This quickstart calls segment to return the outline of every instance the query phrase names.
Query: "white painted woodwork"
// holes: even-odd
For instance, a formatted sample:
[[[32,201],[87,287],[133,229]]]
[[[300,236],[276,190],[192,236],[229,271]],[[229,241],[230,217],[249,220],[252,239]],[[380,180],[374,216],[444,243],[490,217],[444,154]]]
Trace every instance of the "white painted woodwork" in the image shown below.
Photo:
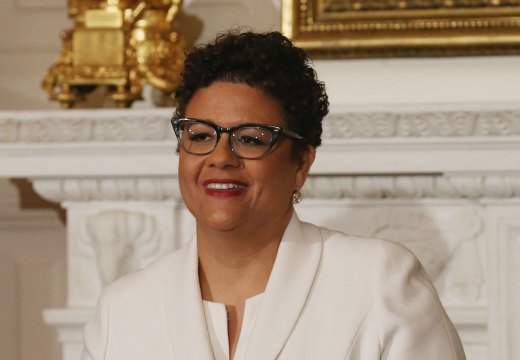
[[[432,105],[334,107],[324,123],[324,141],[303,192],[304,199],[296,210],[303,219],[353,234],[381,237],[401,242],[414,251],[432,278],[442,300],[460,333],[469,359],[520,360],[516,339],[520,334],[517,302],[520,298],[517,287],[520,259],[520,107],[512,102],[488,105],[459,104],[439,107]],[[141,267],[189,240],[193,232],[193,220],[182,204],[177,183],[176,148],[169,122],[172,109],[140,109],[136,110],[103,110],[0,112],[0,177],[24,177],[30,179],[34,190],[47,201],[60,204],[67,212],[67,247],[65,272],[68,280],[64,305],[43,311],[44,321],[55,329],[64,360],[77,358],[81,345],[81,329],[94,309],[98,295],[107,283],[123,274]]]

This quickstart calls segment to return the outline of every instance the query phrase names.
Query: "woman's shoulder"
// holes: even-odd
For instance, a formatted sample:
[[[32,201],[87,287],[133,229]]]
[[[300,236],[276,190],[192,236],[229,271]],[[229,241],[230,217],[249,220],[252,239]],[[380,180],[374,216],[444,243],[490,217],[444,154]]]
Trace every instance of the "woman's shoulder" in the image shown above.
[[[334,269],[334,273],[352,273],[363,274],[363,277],[367,280],[371,279],[377,282],[385,282],[392,277],[405,277],[410,274],[414,274],[418,275],[422,278],[428,279],[417,257],[405,246],[397,242],[383,239],[346,234],[342,232],[310,224],[306,224],[303,226],[312,226],[318,229],[321,235],[323,245],[322,262],[322,267],[328,269]],[[427,280],[424,282],[429,285],[431,281]]]
[[[347,234],[337,230],[332,230],[328,228],[308,223],[303,223],[305,227],[313,227],[319,231],[323,242],[324,252],[335,254],[338,257],[344,258],[353,255],[361,258],[368,257],[376,261],[387,260],[405,259],[412,260],[416,260],[415,255],[405,246],[397,242],[380,238],[367,237],[358,235]]]
[[[346,303],[358,303],[354,307],[357,315],[364,308],[364,318],[358,334],[371,334],[371,336],[359,336],[360,341],[354,341],[350,351],[353,358],[366,347],[363,339],[367,340],[373,336],[382,340],[380,346],[388,357],[394,359],[414,358],[443,359],[466,359],[460,340],[454,327],[443,308],[432,283],[416,256],[406,247],[398,243],[388,240],[349,235],[320,227],[323,243],[322,268],[321,279],[327,286],[326,296],[332,294]]]

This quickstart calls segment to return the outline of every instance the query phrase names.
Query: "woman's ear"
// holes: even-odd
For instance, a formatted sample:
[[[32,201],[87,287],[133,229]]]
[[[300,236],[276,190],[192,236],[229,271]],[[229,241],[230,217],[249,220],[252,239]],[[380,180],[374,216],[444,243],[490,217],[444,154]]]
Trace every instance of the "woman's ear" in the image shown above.
[[[296,175],[296,182],[295,186],[298,190],[302,188],[304,184],[308,174],[310,168],[314,161],[316,154],[316,150],[312,145],[308,145],[305,150],[299,155],[298,160],[298,165]]]

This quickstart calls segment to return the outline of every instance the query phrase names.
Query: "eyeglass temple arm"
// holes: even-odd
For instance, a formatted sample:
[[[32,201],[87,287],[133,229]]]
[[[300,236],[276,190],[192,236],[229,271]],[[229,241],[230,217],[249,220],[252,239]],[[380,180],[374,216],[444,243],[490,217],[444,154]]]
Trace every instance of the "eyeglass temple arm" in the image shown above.
[[[302,136],[297,133],[290,130],[284,129],[282,129],[282,132],[287,135],[296,139],[305,141],[306,143],[307,141],[307,139],[306,139]]]

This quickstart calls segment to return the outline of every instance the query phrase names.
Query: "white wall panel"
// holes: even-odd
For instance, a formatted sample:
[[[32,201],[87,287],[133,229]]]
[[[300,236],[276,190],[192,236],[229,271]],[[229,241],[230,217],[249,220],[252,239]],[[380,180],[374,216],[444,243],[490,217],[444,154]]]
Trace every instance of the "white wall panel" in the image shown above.
[[[16,0],[16,4],[18,8],[25,9],[55,9],[57,8],[61,9],[63,8],[65,3],[66,3],[66,0],[37,0],[39,1],[31,0]]]
[[[63,0],[60,7],[39,6],[39,1],[33,0],[25,0],[25,6],[21,6],[13,1],[4,1],[0,2],[0,22],[2,31],[0,33],[0,53],[4,55],[7,50],[11,52],[30,49],[48,50],[51,49],[58,51],[62,45],[59,39],[59,32],[70,26],[70,22],[67,16],[66,2]],[[26,7],[29,2],[36,5],[33,7]]]
[[[0,88],[0,109],[5,110],[20,110],[32,108],[41,109],[50,108],[59,109],[59,103],[48,101],[48,94],[39,86],[47,69],[58,54],[53,51],[33,51],[5,52],[0,55]]]
[[[0,360],[53,360],[60,359],[61,350],[56,341],[56,333],[43,322],[42,309],[63,305],[65,298],[65,228],[53,206],[49,209],[40,208],[45,204],[33,197],[32,188],[22,187],[24,195],[9,181],[2,179],[0,183],[0,288]],[[29,189],[32,194],[26,194]]]
[[[205,0],[199,1],[196,0],[186,4],[184,8],[187,15],[197,18],[202,24],[202,30],[197,42],[204,43],[212,40],[217,33],[227,30],[242,27],[251,29],[255,31],[267,31],[280,29],[280,14],[274,3],[267,1],[244,0],[238,1],[209,1]]]
[[[503,57],[493,57],[414,59],[383,59],[339,61],[341,60],[316,61],[316,66],[319,77],[326,83],[328,93],[332,104],[406,104],[415,103],[432,104],[443,103],[516,102],[520,101],[520,56],[505,56]]]

